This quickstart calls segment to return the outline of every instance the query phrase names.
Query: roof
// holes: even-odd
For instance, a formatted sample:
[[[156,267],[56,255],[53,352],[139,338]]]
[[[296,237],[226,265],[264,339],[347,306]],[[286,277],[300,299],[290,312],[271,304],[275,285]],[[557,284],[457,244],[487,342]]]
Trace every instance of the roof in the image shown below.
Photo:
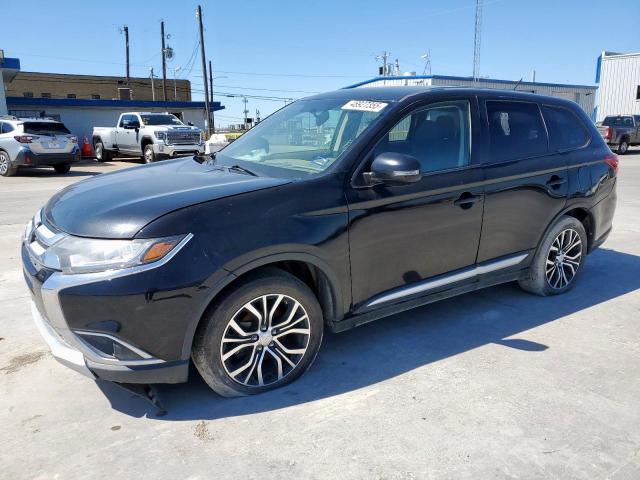
[[[90,99],[69,99],[25,97],[6,97],[6,101],[7,105],[12,107],[21,106],[38,106],[61,107],[124,108],[134,110],[155,108],[174,109],[204,109],[206,103],[202,102],[172,101],[158,101],[124,100]],[[212,106],[212,110],[217,111],[226,108],[219,102],[213,102]]]
[[[391,76],[375,77],[371,79],[351,85],[344,88],[354,88],[369,84],[377,81],[386,80],[413,80],[428,79],[443,80],[464,81],[466,82],[473,81],[472,77],[449,76],[441,75],[404,75],[402,76]],[[596,90],[599,87],[591,85],[565,84],[556,83],[534,82],[511,80],[507,80],[487,78],[482,78],[478,79],[478,84],[487,83],[501,83],[506,85],[539,86],[545,86],[567,88],[575,88]]]

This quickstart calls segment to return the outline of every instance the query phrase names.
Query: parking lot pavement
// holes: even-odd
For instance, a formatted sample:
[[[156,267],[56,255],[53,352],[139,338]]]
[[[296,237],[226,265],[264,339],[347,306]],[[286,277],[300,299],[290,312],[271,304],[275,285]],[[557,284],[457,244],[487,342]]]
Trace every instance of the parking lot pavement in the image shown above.
[[[133,164],[85,164],[66,176],[34,172],[0,181],[0,479],[160,478],[333,478],[345,479],[484,478],[639,479],[640,471],[640,150],[621,158],[615,230],[604,246],[589,257],[577,287],[566,295],[544,299],[526,294],[513,285],[499,286],[401,314],[337,335],[328,335],[314,367],[298,382],[266,395],[237,399],[222,399],[209,391],[195,373],[187,385],[162,386],[157,389],[168,414],[159,417],[153,405],[111,384],[93,382],[55,363],[30,319],[28,295],[22,279],[17,243],[25,222],[54,191],[83,178]]]

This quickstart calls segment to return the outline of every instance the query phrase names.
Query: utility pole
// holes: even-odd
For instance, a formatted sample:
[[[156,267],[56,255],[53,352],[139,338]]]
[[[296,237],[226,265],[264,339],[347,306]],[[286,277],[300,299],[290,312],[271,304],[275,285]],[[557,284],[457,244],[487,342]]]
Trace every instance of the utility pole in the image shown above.
[[[155,101],[155,96],[154,77],[155,77],[154,73],[154,69],[152,66],[150,69],[151,86],[152,94],[152,101]]]
[[[376,60],[381,60],[383,61],[383,65],[380,72],[381,76],[388,76],[389,72],[388,61],[390,54],[390,52],[384,51],[381,55],[375,56]]]
[[[243,97],[244,109],[243,114],[244,112],[244,126],[245,130],[247,130],[248,124],[248,114],[249,112],[247,107],[248,101],[247,97]]]
[[[210,136],[212,132],[211,125],[211,118],[208,86],[206,62],[204,41],[203,34],[202,12],[200,4],[198,5],[196,13],[198,19],[201,54],[202,68],[204,85],[205,115],[207,122],[207,135]]]
[[[212,63],[210,59],[208,63],[209,65],[209,75],[210,91],[211,117],[211,130],[215,135],[215,121],[214,117],[213,100],[213,84]]]
[[[473,67],[473,83],[476,84],[479,82],[480,74],[480,59],[481,45],[482,23],[482,16],[483,0],[476,0],[476,10],[475,23],[474,44]]]
[[[163,99],[166,103],[167,100],[166,81],[166,57],[165,38],[164,21],[161,21],[161,36],[162,58],[162,81]]]
[[[125,42],[126,64],[126,81],[128,87],[130,83],[130,66],[129,43],[129,30],[127,25],[122,26],[122,32],[124,32],[125,36]]]

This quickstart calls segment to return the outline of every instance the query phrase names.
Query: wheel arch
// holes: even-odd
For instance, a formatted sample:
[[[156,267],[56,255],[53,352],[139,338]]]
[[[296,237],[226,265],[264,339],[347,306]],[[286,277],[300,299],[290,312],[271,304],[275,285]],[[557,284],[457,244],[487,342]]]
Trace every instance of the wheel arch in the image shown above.
[[[205,305],[201,310],[185,335],[182,354],[182,358],[189,358],[191,351],[196,330],[208,309],[223,295],[235,288],[239,283],[270,269],[275,268],[286,272],[297,278],[308,286],[317,298],[323,313],[325,324],[341,320],[344,315],[344,303],[342,299],[341,286],[337,277],[328,265],[316,256],[306,253],[281,253],[258,258],[233,270],[225,269],[227,273],[215,286]]]
[[[594,232],[595,224],[592,213],[591,213],[589,208],[585,205],[573,205],[567,207],[554,217],[547,226],[537,244],[539,246],[549,231],[555,224],[558,220],[564,216],[567,216],[575,218],[581,222],[587,235],[587,252],[590,252],[595,239],[594,238]]]
[[[142,137],[140,145],[142,150],[144,150],[145,146],[149,144],[153,144],[154,143],[153,139],[149,136],[145,136],[143,137]]]

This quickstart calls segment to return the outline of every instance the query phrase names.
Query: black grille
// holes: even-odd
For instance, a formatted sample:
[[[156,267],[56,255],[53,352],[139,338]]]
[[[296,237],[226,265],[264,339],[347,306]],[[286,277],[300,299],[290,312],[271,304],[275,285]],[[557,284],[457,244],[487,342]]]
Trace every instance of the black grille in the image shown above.
[[[200,134],[197,132],[168,132],[167,138],[169,144],[198,144],[200,141]]]

